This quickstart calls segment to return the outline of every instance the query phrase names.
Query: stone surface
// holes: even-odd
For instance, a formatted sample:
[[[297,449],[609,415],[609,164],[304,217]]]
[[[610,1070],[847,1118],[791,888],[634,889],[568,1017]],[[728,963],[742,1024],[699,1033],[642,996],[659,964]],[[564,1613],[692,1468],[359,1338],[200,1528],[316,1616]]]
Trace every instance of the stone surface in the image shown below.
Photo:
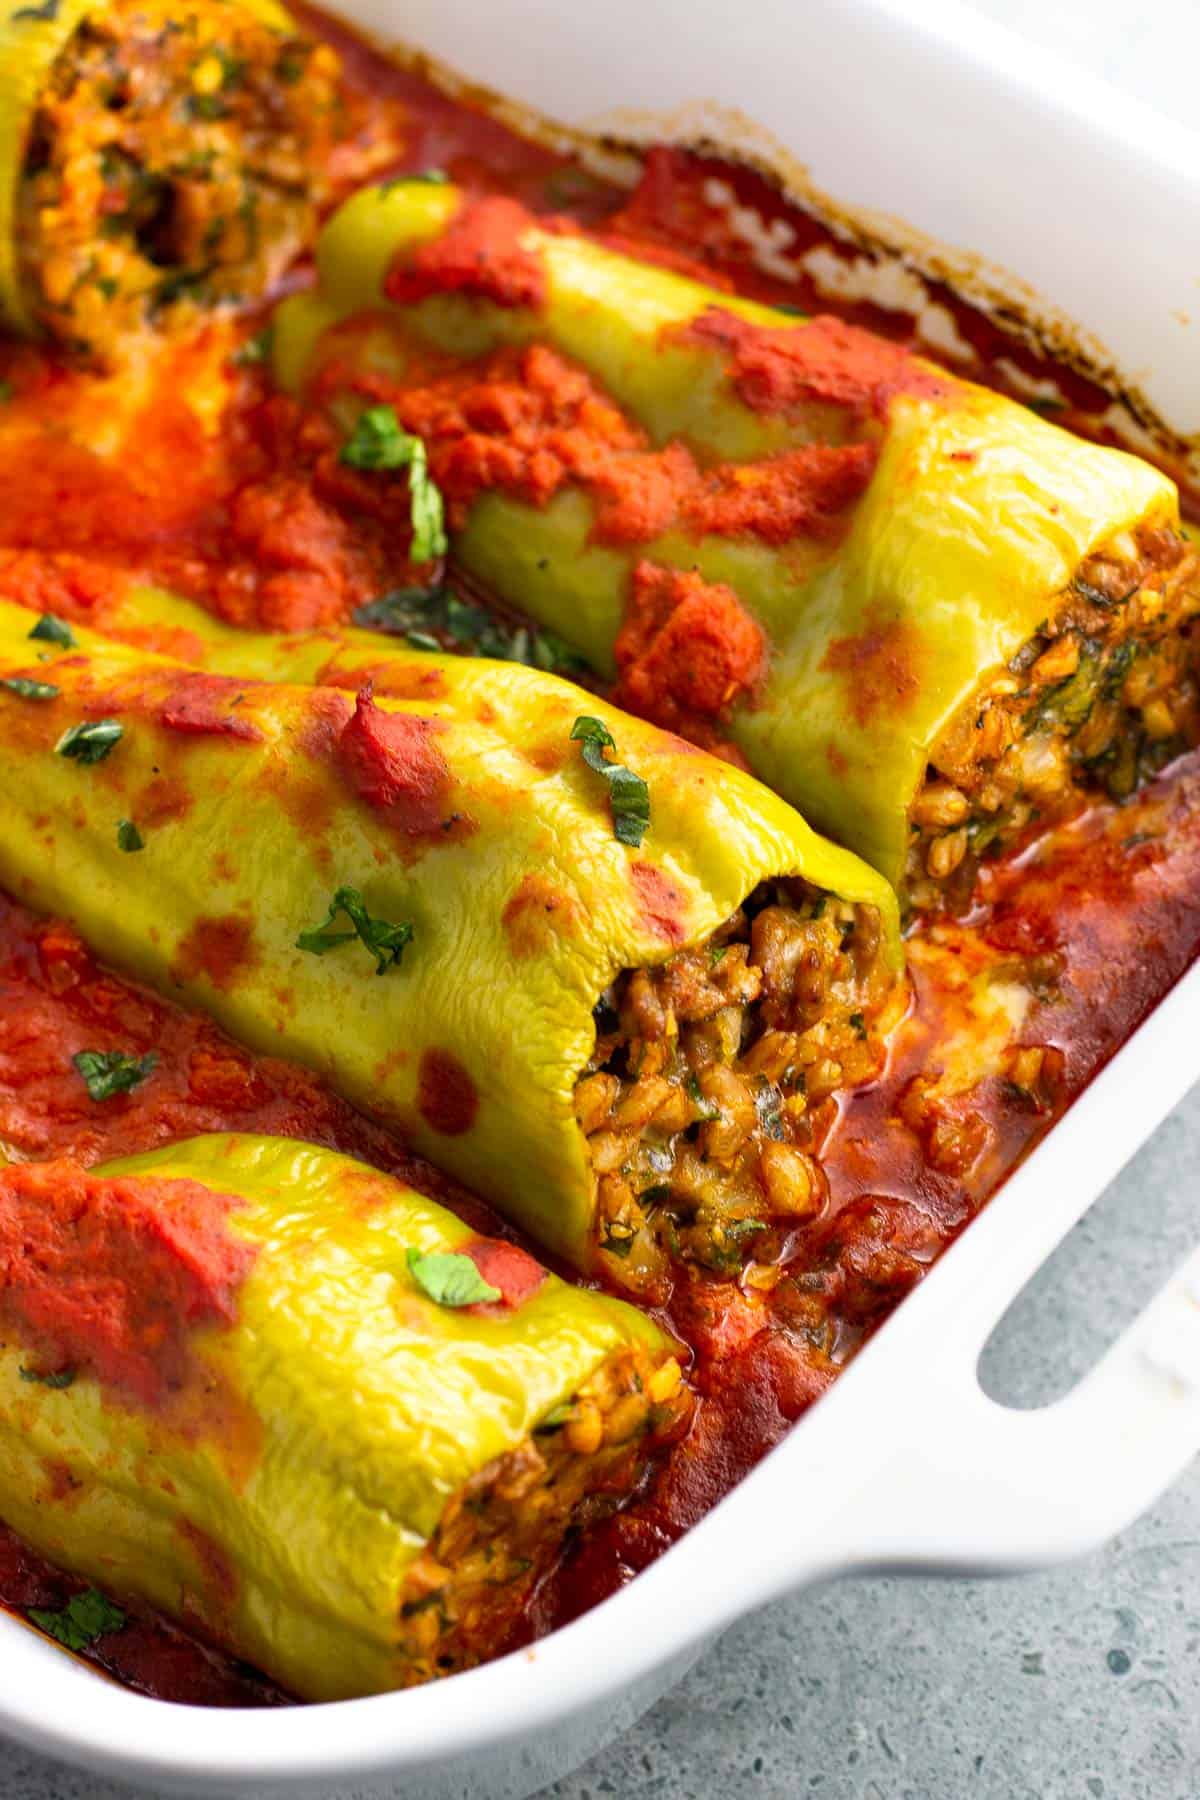
[[[594,1763],[544,1792],[543,1800],[806,1800],[1194,1800],[1200,1789],[1200,1463],[1126,1535],[1080,1566],[1004,1584],[882,1580],[848,1582],[781,1602],[732,1630],[676,1690]],[[984,1358],[987,1384],[996,1397],[1019,1404],[1039,1403],[1071,1384],[1196,1241],[1200,1210],[1200,1090],[1196,1090],[1085,1219],[1010,1312]],[[1200,4],[1184,0],[972,0],[980,10],[1191,123],[1197,118]],[[10,1747],[0,1753],[0,1800],[126,1800],[133,1793]]]

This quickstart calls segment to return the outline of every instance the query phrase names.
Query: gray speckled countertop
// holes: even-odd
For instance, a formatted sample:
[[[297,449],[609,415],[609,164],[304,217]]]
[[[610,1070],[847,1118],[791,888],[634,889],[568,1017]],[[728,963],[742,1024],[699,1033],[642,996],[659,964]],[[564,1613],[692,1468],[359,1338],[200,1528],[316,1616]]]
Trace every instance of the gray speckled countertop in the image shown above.
[[[802,1594],[740,1624],[618,1744],[545,1793],[542,1800],[783,1800],[1195,1800],[1200,1791],[1200,1463],[1127,1534],[1081,1565],[1013,1582],[858,1580]],[[1196,1241],[1200,1212],[1200,1093],[1197,1089],[1079,1226],[1009,1314],[986,1357],[987,1386],[998,1398],[1026,1405],[1048,1399],[1082,1371]],[[1200,111],[1200,0],[972,0],[978,8],[1190,123]],[[127,1791],[0,1745],[0,1800],[126,1800]]]

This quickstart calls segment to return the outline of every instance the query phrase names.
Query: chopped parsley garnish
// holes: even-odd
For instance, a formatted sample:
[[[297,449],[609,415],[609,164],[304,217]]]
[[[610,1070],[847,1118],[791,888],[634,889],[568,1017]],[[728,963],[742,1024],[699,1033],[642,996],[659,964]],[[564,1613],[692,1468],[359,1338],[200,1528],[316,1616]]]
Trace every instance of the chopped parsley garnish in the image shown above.
[[[501,1298],[501,1291],[484,1280],[473,1260],[465,1254],[449,1252],[423,1253],[411,1246],[406,1253],[407,1266],[418,1287],[437,1304],[450,1308],[497,1301]]]
[[[123,726],[115,719],[102,719],[94,721],[85,721],[68,728],[55,745],[55,753],[88,765],[95,764],[105,759],[123,735]]]
[[[559,1430],[572,1416],[575,1410],[572,1401],[563,1401],[551,1409],[534,1428],[537,1433],[549,1433]]]
[[[760,1076],[754,1102],[759,1124],[768,1137],[777,1141],[782,1140],[784,1135],[781,1114],[781,1098],[778,1088],[765,1077]]]
[[[121,1093],[130,1092],[148,1078],[158,1064],[158,1054],[152,1051],[139,1058],[120,1053],[85,1050],[72,1056],[72,1063],[86,1085],[90,1098],[97,1102],[106,1101]]]
[[[22,1366],[18,1370],[20,1379],[28,1383],[36,1383],[53,1390],[64,1390],[72,1385],[76,1377],[76,1370],[70,1366],[57,1370],[43,1372]]]
[[[23,699],[34,701],[47,701],[56,698],[61,690],[55,685],[21,677],[0,678],[0,686]]]
[[[14,21],[32,21],[48,23],[53,22],[58,18],[61,0],[42,0],[41,4],[23,6],[13,11],[10,18]]]
[[[355,609],[351,617],[355,625],[387,635],[408,636],[410,631],[421,629],[421,622],[433,619],[445,600],[446,590],[442,587],[425,587],[414,586],[394,589]]]
[[[340,451],[341,463],[363,471],[408,471],[412,533],[411,557],[420,564],[445,555],[448,547],[445,532],[442,496],[429,474],[425,445],[421,439],[402,430],[392,405],[379,405],[367,408],[358,418],[353,432]]]
[[[72,1597],[64,1609],[58,1611],[30,1608],[28,1616],[39,1628],[76,1653],[85,1650],[101,1637],[122,1630],[127,1622],[127,1615],[97,1589],[89,1588]]]
[[[657,1205],[671,1199],[673,1191],[670,1183],[656,1183],[641,1189],[638,1198],[644,1207]]]
[[[694,1072],[688,1075],[684,1085],[687,1092],[702,1119],[715,1119],[720,1117],[720,1110],[716,1103],[705,1096],[700,1086],[699,1080]]]
[[[462,598],[445,586],[397,588],[356,609],[352,621],[360,627],[403,638],[412,648],[456,654],[490,657],[576,678],[589,672],[588,664],[554,633],[495,617],[480,603]]]
[[[133,853],[141,851],[145,846],[145,841],[135,822],[129,819],[123,819],[118,822],[117,833],[117,846],[122,852]]]
[[[377,192],[381,197],[389,194],[397,188],[410,184],[447,185],[449,181],[449,175],[441,168],[432,167],[423,171],[402,173],[392,177],[378,184]]]
[[[635,1234],[631,1227],[620,1222],[612,1221],[606,1225],[604,1234],[600,1241],[600,1249],[621,1259],[628,1257],[633,1244]]]
[[[1040,414],[1051,415],[1062,412],[1066,409],[1066,402],[1062,398],[1047,396],[1035,396],[1024,399],[1023,404],[1030,410]]]
[[[414,932],[411,922],[392,923],[370,916],[360,891],[350,886],[340,886],[330,901],[327,917],[320,925],[301,932],[295,941],[295,948],[316,955],[322,955],[358,938],[376,959],[376,974],[381,975],[389,968],[400,964],[405,949],[412,940]],[[352,925],[352,930],[334,930],[333,926],[338,912],[344,913]]]
[[[259,365],[267,361],[271,351],[272,341],[272,326],[268,325],[247,339],[233,354],[232,361],[238,367]]]
[[[52,613],[44,613],[37,621],[29,632],[28,637],[33,640],[50,642],[62,648],[76,648],[77,641],[69,624]]]
[[[11,401],[14,395],[14,391],[13,384],[7,380],[0,380],[0,404],[6,404]]]
[[[609,783],[614,835],[621,843],[635,848],[641,845],[650,823],[649,789],[645,781],[616,761],[609,761],[603,752],[616,750],[615,741],[605,725],[595,717],[583,715],[576,718],[570,734],[571,741],[580,741],[583,759],[590,769],[603,776]]]

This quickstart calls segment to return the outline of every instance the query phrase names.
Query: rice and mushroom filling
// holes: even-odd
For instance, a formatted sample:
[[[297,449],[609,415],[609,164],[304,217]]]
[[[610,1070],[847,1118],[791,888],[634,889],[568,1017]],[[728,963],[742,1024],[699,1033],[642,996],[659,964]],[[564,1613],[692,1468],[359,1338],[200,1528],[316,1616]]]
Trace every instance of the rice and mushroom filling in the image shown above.
[[[676,1358],[657,1359],[644,1347],[631,1345],[610,1356],[571,1400],[556,1408],[521,1445],[485,1466],[450,1499],[431,1538],[406,1577],[399,1610],[402,1686],[423,1681],[486,1661],[520,1620],[531,1591],[557,1555],[568,1529],[606,1517],[633,1490],[648,1460],[678,1433],[691,1414],[691,1396]]]
[[[795,878],[764,882],[705,944],[680,951],[659,967],[622,972],[596,1007],[597,1039],[592,1059],[576,1087],[575,1107],[597,1179],[598,1243],[615,1278],[634,1289],[652,1290],[678,1256],[723,1274],[736,1273],[750,1259],[768,1258],[786,1231],[819,1215],[826,1202],[826,1185],[819,1158],[822,1141],[837,1114],[837,1094],[877,1078],[885,1061],[883,1033],[897,991],[876,908],[848,903]]]
[[[107,362],[123,339],[150,325],[185,324],[198,308],[263,293],[312,237],[338,108],[339,59],[331,48],[272,28],[228,0],[190,0],[185,8],[164,0],[116,0],[86,17],[54,64],[33,118],[18,201],[18,252],[24,289],[39,324],[74,350]]]
[[[1085,561],[1057,611],[951,723],[933,749],[924,783],[912,807],[905,898],[912,908],[935,910],[967,903],[981,856],[1015,839],[1030,823],[1064,817],[1089,794],[1123,800],[1143,781],[1200,740],[1196,616],[1200,609],[1200,569],[1196,553],[1179,534],[1161,527],[1124,535]]]

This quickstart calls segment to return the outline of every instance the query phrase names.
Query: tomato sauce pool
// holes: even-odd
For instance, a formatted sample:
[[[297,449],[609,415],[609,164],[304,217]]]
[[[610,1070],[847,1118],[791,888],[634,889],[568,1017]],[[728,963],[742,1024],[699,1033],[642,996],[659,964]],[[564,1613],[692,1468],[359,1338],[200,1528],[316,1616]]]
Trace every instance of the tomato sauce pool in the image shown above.
[[[982,870],[971,911],[959,920],[916,925],[909,940],[915,996],[880,1080],[831,1112],[824,1152],[831,1201],[819,1220],[794,1232],[779,1264],[726,1281],[680,1267],[665,1316],[690,1350],[699,1403],[693,1428],[623,1511],[577,1540],[535,1596],[522,1631],[532,1637],[568,1619],[629,1580],[714,1504],[790,1428],[1189,965],[1200,943],[1200,752],[1177,763],[1124,805],[1101,804]],[[163,357],[148,388],[119,393],[28,346],[0,342],[7,417],[0,439],[0,592],[72,617],[101,617],[105,601],[141,575],[168,581],[230,620],[283,628],[336,618],[404,577],[386,516],[349,531],[337,472],[237,343],[215,326]],[[244,1052],[211,1023],[101,969],[75,932],[0,897],[0,1141],[22,1160],[70,1155],[89,1165],[203,1131],[242,1129],[299,1137],[348,1152],[438,1195],[482,1234],[514,1237],[482,1204],[413,1157],[399,1140],[340,1100],[311,1071]],[[772,302],[835,314],[930,355],[911,314],[831,298],[797,260],[814,247],[844,261],[855,254],[755,174],[686,152],[652,150],[635,190],[620,190],[380,57],[343,25],[303,6],[295,9],[342,52],[349,124],[332,166],[339,193],[380,175],[438,167],[475,194],[504,193],[539,211],[569,212],[614,243]],[[246,1666],[157,1616],[135,1610],[85,1652],[101,1670],[146,1694],[212,1706],[276,1705],[287,1698]],[[959,369],[1028,398],[1032,384],[1064,422],[1096,436],[1110,397],[1011,338],[946,290],[929,289],[954,322]],[[18,1616],[61,1613],[85,1585],[47,1565],[0,1527],[0,1601]],[[1014,1060],[954,1079],[963,1034],[979,1033],[979,996],[1017,984],[1025,997]],[[159,1057],[152,1081],[103,1103],[92,1102],[70,1061],[83,1048]],[[740,220],[750,208],[795,263],[789,281],[762,273]],[[99,402],[119,415],[109,437],[61,429],[96,416]],[[218,429],[203,404],[215,369],[222,381]]]

